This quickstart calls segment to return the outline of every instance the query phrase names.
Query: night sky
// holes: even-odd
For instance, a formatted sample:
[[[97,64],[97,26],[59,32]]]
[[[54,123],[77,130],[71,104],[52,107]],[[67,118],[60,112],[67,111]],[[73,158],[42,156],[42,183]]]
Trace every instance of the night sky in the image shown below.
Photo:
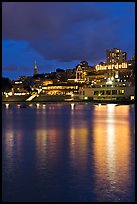
[[[3,2],[2,5],[2,73],[3,77],[8,77],[11,79],[15,79],[19,76],[24,75],[28,76],[33,74],[34,61],[36,60],[38,67],[38,73],[45,73],[54,71],[58,68],[68,69],[69,68],[74,68],[80,61],[85,60],[89,61],[89,65],[93,65],[106,60],[106,49],[117,48],[127,52],[127,58],[130,59],[133,55],[135,51],[135,2],[113,2],[115,3],[97,2],[52,2]]]

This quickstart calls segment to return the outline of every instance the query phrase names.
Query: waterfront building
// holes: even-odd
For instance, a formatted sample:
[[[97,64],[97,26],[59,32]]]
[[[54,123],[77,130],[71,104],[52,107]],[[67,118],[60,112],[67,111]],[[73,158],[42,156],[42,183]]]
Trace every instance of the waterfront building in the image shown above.
[[[105,73],[103,74],[93,74],[95,75],[91,74],[93,75],[88,75],[87,77],[87,81],[90,82],[92,83],[90,84],[96,84],[97,82],[101,82],[105,80],[107,78],[107,74]]]
[[[74,92],[78,92],[79,87],[78,86],[75,82],[75,84],[64,83],[60,83],[62,84],[48,84],[47,86],[43,86],[41,87],[42,91],[41,94],[54,95],[63,95],[70,94],[70,95],[74,93]]]
[[[25,88],[24,85],[21,80],[16,80],[18,81],[12,81],[12,85],[11,94],[9,91],[9,95],[24,95],[28,94],[28,92]]]
[[[135,86],[131,86],[133,85],[130,83],[122,83],[114,81],[113,81],[110,79],[109,78],[106,82],[102,83],[97,83],[96,85],[88,87],[80,87],[79,90],[79,98],[83,100],[90,100],[88,99],[95,101],[103,101],[107,100],[111,101],[122,100],[134,100],[135,98]]]

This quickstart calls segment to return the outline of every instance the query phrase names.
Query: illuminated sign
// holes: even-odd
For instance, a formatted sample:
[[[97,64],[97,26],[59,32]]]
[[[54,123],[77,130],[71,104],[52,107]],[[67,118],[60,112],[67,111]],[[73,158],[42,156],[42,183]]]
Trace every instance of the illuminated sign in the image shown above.
[[[127,63],[118,64],[117,62],[117,64],[105,65],[96,65],[95,67],[97,71],[100,70],[108,70],[111,69],[109,70],[116,69],[127,68]]]

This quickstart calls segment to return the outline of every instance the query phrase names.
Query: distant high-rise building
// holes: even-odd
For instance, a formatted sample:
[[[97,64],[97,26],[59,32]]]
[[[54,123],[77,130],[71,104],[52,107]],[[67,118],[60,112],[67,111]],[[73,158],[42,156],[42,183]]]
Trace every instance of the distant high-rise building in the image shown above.
[[[34,75],[37,75],[38,72],[37,67],[36,61],[35,60],[34,69]]]
[[[132,61],[135,61],[135,53],[132,57]]]
[[[123,58],[123,62],[127,61],[127,53],[125,52],[122,53]]]
[[[110,50],[106,50],[106,63],[108,64],[112,64],[121,63],[126,61],[127,56],[126,52],[122,52],[122,50],[120,49],[114,48]]]

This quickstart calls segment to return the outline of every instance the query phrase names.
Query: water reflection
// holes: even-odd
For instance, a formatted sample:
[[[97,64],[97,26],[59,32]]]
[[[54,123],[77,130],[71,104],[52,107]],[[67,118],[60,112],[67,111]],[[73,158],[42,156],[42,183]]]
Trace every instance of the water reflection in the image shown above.
[[[92,152],[91,145],[92,141],[91,137],[92,129],[92,113],[93,107],[89,108],[88,106],[84,109],[83,105],[75,104],[75,110],[71,110],[70,117],[70,134],[69,148],[70,160],[71,176],[69,177],[69,181],[71,188],[72,193],[74,190],[74,202],[75,200],[75,195],[77,195],[77,197],[76,201],[80,201],[81,199],[80,198],[83,193],[83,201],[90,200],[90,197],[92,197],[92,192],[89,192],[89,187],[87,187],[90,183],[91,180],[91,186],[94,183],[92,179],[92,175],[94,177],[92,170],[91,162]],[[86,196],[85,193],[82,189],[86,189]]]
[[[7,158],[7,168],[9,172],[10,170],[10,174],[13,167],[13,164],[14,160],[13,162],[14,156],[13,157],[14,153],[14,136],[12,131],[7,131],[5,135],[5,148],[6,146],[5,150]]]
[[[88,151],[87,147],[88,141],[87,142],[88,138],[88,130],[85,128],[77,128],[72,126],[70,130],[70,150],[71,160],[73,164],[73,165],[77,165],[82,168],[86,168],[85,167],[87,160],[87,151]]]
[[[45,169],[46,163],[47,165],[46,159],[47,161],[47,133],[45,129],[39,129],[37,130],[36,131],[36,148],[37,164],[37,168],[40,169]]]
[[[4,200],[11,201],[37,201],[41,202],[46,201],[99,201],[103,202],[108,201],[134,201],[134,173],[134,124],[134,107],[128,106],[117,106],[114,104],[104,105],[62,104],[40,104],[32,108],[20,109],[11,106],[8,110],[4,106],[3,115],[3,166]],[[12,178],[12,183],[10,183],[9,178]],[[10,192],[10,197],[7,192]],[[16,189],[18,189],[18,194]]]
[[[21,105],[19,104],[17,104],[17,108],[20,108]]]
[[[46,107],[46,105],[45,104],[42,105],[43,107],[44,110]]]
[[[9,109],[5,111],[6,117],[5,124],[3,120],[3,135],[2,139],[3,145],[3,150],[4,154],[3,155],[4,163],[3,168],[6,170],[7,174],[7,178],[12,178],[14,174],[14,173],[18,167],[16,164],[20,162],[21,157],[22,153],[22,132],[20,128],[19,130],[19,126],[16,123],[16,119],[14,114],[14,110]]]
[[[5,104],[7,110],[9,108],[9,104]]]
[[[75,104],[73,102],[71,105],[71,110],[75,110],[74,109]]]
[[[111,104],[108,106],[96,108],[96,114],[94,120],[94,136],[95,140],[94,147],[95,165],[96,171],[96,183],[95,192],[99,195],[98,200],[101,201],[103,196],[104,198],[102,199],[111,201],[112,200],[117,201],[121,200],[121,197],[125,195],[128,191],[131,180],[130,169],[130,158],[131,152],[129,128],[130,121],[128,117],[129,106],[121,106],[117,107]],[[102,188],[103,186],[103,192],[105,188],[104,197],[103,195]],[[98,114],[100,120],[98,122]],[[122,117],[124,113],[124,118]]]
[[[112,185],[115,180],[116,170],[116,165],[115,160],[116,162],[116,157],[115,152],[116,154],[115,148],[116,150],[115,135],[115,105],[113,104],[108,104],[107,109],[107,134],[106,143],[106,147],[107,153],[106,151],[107,166],[108,176],[111,183]]]

